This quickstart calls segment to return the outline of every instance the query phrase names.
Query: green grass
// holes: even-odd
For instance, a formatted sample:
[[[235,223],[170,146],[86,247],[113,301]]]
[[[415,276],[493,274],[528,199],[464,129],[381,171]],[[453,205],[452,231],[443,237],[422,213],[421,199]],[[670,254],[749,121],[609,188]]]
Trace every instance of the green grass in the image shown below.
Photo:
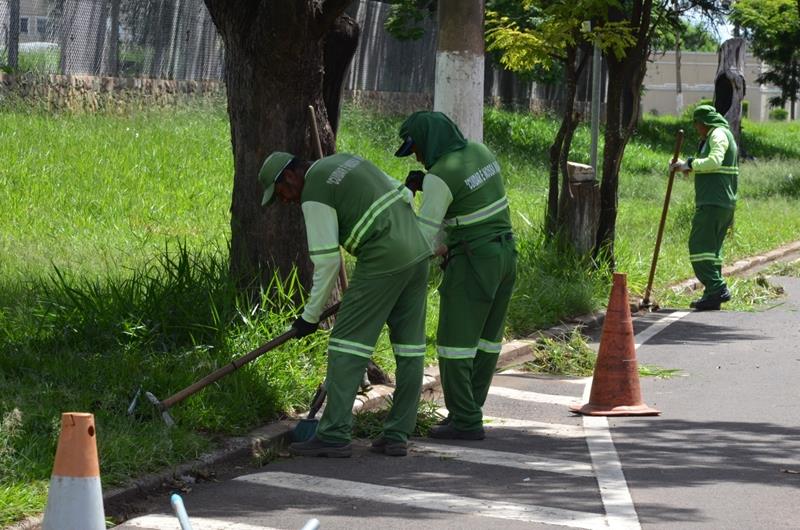
[[[800,277],[800,260],[796,260],[791,262],[780,262],[773,265],[766,270],[766,274],[770,275],[779,276]]]
[[[353,423],[353,436],[356,438],[371,439],[375,439],[381,435],[383,430],[383,425],[388,415],[392,402],[391,398],[386,398],[386,407],[379,409],[359,412],[354,416]],[[418,407],[417,420],[413,436],[427,436],[431,428],[445,418],[438,410],[441,405],[435,401],[421,400]]]
[[[185,460],[215,445],[220,436],[243,432],[258,424],[305,407],[325,368],[325,332],[287,344],[172,409],[179,428],[167,431],[150,405],[141,402],[133,416],[124,414],[130,400],[140,386],[164,398],[285,330],[291,320],[300,287],[290,279],[266,288],[256,309],[238,299],[226,273],[233,169],[225,108],[199,105],[127,116],[44,114],[21,108],[0,111],[0,227],[0,418],[10,417],[0,431],[0,525],[42,509],[62,410],[88,410],[96,414],[104,486]],[[519,336],[603,305],[609,293],[608,274],[544,241],[540,231],[547,193],[547,147],[558,125],[551,119],[486,110],[486,141],[498,154],[506,179],[519,245],[518,285],[509,311],[509,333]],[[764,251],[794,239],[800,231],[796,162],[800,155],[800,130],[795,123],[758,124],[745,122],[745,145],[756,160],[743,164],[735,234],[726,244],[726,262]],[[666,169],[678,120],[646,118],[626,152],[621,175],[616,250],[619,271],[627,272],[633,293],[643,291],[666,183]],[[363,155],[398,179],[417,166],[412,160],[393,158],[401,116],[380,116],[345,106],[338,149]],[[674,298],[667,286],[692,275],[685,250],[692,210],[692,182],[677,181],[657,274],[655,298],[684,308],[688,299]],[[427,336],[429,362],[433,362],[440,273],[434,264],[429,293]],[[576,133],[572,160],[588,160],[589,131],[584,126]],[[381,337],[375,358],[378,364],[390,370],[394,362],[386,337]],[[757,290],[734,283],[734,295],[747,307],[760,300]],[[683,151],[692,153],[691,135]]]

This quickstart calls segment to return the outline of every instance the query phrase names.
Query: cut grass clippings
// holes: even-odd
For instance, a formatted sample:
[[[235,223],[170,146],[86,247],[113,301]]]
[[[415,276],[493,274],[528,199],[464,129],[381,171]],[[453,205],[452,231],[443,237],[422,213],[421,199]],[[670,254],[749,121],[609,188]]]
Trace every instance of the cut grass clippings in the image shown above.
[[[784,296],[784,288],[769,281],[769,277],[759,273],[756,277],[750,278],[730,277],[725,279],[732,296],[731,300],[722,306],[723,310],[734,311],[756,311],[765,309],[775,304]],[[671,290],[662,291],[664,297],[658,300],[660,307],[688,307],[690,302],[699,298],[702,294],[702,290],[694,292],[681,291],[677,293]]]
[[[356,438],[369,439],[373,440],[377,438],[382,434],[384,422],[388,416],[392,403],[391,398],[386,398],[386,406],[376,410],[362,411],[355,414],[353,421],[353,436]],[[417,421],[415,429],[412,436],[423,437],[428,436],[431,428],[445,418],[438,410],[440,405],[434,401],[426,400],[420,400],[418,408]]]
[[[800,277],[800,260],[796,260],[791,262],[781,262],[774,264],[768,268],[765,272],[766,275],[773,276]]]
[[[597,354],[587,343],[579,328],[575,328],[570,334],[559,337],[541,337],[533,347],[533,353],[534,359],[523,364],[523,370],[533,373],[564,376],[587,377],[593,375]],[[639,375],[643,377],[670,378],[678,374],[681,370],[663,368],[653,365],[643,365],[638,366]]]

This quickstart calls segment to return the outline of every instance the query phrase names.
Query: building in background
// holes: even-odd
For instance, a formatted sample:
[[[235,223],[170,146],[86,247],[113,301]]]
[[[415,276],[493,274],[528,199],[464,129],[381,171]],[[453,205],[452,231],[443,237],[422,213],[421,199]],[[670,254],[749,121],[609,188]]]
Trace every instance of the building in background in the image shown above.
[[[675,52],[653,54],[647,69],[644,85],[645,90],[641,106],[642,112],[663,115],[674,115],[678,113],[676,107],[676,77]],[[681,52],[681,75],[684,106],[688,106],[702,99],[712,100],[714,92],[714,84],[718,61],[717,54],[712,52]],[[764,63],[750,54],[746,54],[744,75],[746,82],[746,111],[742,114],[753,121],[766,121],[772,108],[769,102],[770,98],[780,95],[780,89],[771,85],[761,85],[755,79],[765,70]]]

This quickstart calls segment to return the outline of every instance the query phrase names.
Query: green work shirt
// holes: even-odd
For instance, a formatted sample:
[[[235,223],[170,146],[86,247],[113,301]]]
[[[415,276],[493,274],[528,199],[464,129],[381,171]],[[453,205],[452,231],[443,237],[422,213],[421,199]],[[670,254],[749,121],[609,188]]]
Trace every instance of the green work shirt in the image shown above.
[[[711,205],[734,209],[737,199],[738,177],[738,150],[731,131],[725,127],[715,127],[708,132],[706,140],[701,145],[698,158],[689,158],[689,163],[695,176],[695,200],[696,206]]]
[[[363,158],[344,153],[340,153],[317,160],[307,171],[301,201],[305,222],[310,256],[315,267],[313,286],[302,317],[310,322],[317,322],[323,305],[328,299],[338,271],[340,244],[358,260],[356,274],[362,277],[377,277],[390,275],[431,256],[430,248],[419,229],[412,207],[410,191]]]
[[[428,241],[434,248],[442,237],[439,232],[443,227],[446,237],[445,243],[451,247],[462,241],[470,242],[481,240],[512,231],[507,195],[506,197],[499,163],[489,149],[480,143],[468,142],[464,148],[449,152],[441,156],[429,170],[423,181],[423,200],[419,214],[420,225]]]

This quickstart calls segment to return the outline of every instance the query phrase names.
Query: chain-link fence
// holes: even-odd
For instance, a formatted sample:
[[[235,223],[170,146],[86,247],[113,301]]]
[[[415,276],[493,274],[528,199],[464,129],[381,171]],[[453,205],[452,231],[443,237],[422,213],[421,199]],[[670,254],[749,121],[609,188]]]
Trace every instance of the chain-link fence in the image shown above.
[[[0,66],[3,70],[20,74],[74,74],[188,80],[221,79],[223,64],[223,44],[202,0],[0,0]]]

